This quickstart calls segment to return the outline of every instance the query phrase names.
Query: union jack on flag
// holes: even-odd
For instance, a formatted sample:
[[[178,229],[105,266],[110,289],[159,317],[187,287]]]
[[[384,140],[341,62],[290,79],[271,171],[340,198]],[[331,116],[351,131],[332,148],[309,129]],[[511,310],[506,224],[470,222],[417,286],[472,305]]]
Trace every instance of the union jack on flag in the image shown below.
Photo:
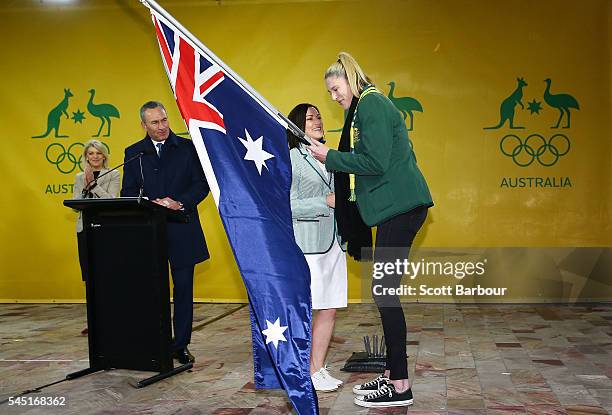
[[[180,111],[196,148],[249,296],[253,345],[255,385],[259,388],[284,388],[298,414],[318,414],[317,398],[310,379],[311,315],[310,272],[304,256],[294,240],[290,204],[291,167],[286,136],[287,123],[238,81],[231,70],[187,32],[160,8],[164,13],[158,12],[157,8],[151,12],[163,62]]]

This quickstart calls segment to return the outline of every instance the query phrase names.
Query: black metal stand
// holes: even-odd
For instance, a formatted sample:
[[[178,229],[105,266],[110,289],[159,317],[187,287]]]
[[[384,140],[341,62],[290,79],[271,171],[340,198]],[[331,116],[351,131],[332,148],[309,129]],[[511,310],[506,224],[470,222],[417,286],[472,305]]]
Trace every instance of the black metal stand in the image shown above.
[[[146,378],[135,383],[130,383],[133,387],[138,388],[142,388],[150,385],[159,381],[175,375],[182,372],[187,371],[193,368],[193,363],[188,363],[174,368],[166,372],[162,372],[153,376]],[[95,369],[90,367],[76,372],[71,373],[66,376],[65,380],[72,380],[91,374],[98,372],[105,369]]]
[[[166,372],[160,373],[151,377],[144,379],[138,382],[134,386],[137,388],[142,388],[164,379],[177,374],[181,372],[189,370],[193,367],[193,363],[189,363],[182,365],[175,368],[170,371]]]
[[[71,373],[66,376],[66,380],[71,380],[84,376],[85,376],[99,371],[103,369],[95,369],[90,367],[76,372]]]

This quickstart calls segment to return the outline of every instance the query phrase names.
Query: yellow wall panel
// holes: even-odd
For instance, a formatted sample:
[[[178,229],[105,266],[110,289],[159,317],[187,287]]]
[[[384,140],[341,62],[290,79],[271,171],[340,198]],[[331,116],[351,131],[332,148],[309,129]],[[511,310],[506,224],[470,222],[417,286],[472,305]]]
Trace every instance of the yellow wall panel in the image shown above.
[[[611,1],[599,0],[578,3],[567,0],[525,1],[340,1],[278,2],[159,0],[168,11],[285,115],[297,102],[312,102],[320,108],[328,131],[342,127],[343,110],[329,99],[321,76],[340,50],[351,52],[385,95],[395,81],[394,97],[412,97],[422,105],[423,111],[414,111],[414,129],[410,132],[420,165],[430,185],[436,203],[415,245],[430,247],[610,247],[612,240],[610,220],[611,196],[610,87]],[[0,152],[0,175],[4,178],[0,230],[0,299],[26,301],[58,300],[79,301],[84,295],[76,253],[75,214],[62,206],[76,172],[65,174],[46,159],[57,160],[58,149],[86,141],[99,130],[101,120],[88,111],[89,89],[95,89],[94,104],[111,103],[121,115],[113,119],[109,137],[101,137],[111,150],[111,165],[122,161],[124,147],[142,137],[138,114],[139,105],[152,98],[167,104],[173,130],[185,131],[168,86],[148,12],[139,2],[87,1],[60,6],[46,2],[6,2],[0,5],[4,57],[0,62],[0,70],[4,80],[0,97],[5,144]],[[195,297],[210,300],[243,300],[247,297],[211,197],[200,205],[200,215],[213,259],[196,267]],[[571,148],[550,167],[536,161],[523,168],[499,150],[502,138],[512,133],[523,141],[535,133],[548,141],[555,134],[565,135]],[[545,102],[546,78],[551,78],[550,93],[572,95],[581,108],[571,108],[571,128],[551,128],[559,119],[559,110]],[[514,103],[513,123],[525,129],[509,129],[508,121],[499,129],[483,129],[499,124],[501,103],[515,91],[518,77],[524,80],[522,104]],[[46,132],[48,113],[64,99],[64,89],[71,89],[66,116],[59,114],[59,131],[64,137],[31,138]],[[360,265],[350,262],[350,298],[361,298]],[[521,180],[551,184],[572,183],[562,187],[512,187],[503,185]],[[330,145],[337,145],[339,132],[327,132]],[[70,170],[70,159],[67,155],[59,168]],[[529,141],[542,151],[539,137]],[[554,156],[548,147],[542,158]]]

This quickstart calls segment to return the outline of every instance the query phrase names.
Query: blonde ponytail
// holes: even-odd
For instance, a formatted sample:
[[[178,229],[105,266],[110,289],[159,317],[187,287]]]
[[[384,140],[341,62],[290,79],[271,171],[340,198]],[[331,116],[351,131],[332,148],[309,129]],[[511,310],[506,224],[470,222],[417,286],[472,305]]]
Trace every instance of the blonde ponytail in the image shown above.
[[[358,98],[367,85],[372,85],[372,81],[370,79],[363,71],[355,59],[348,52],[340,52],[338,56],[338,60],[329,67],[325,73],[324,79],[331,77],[342,77],[346,79],[353,95]]]

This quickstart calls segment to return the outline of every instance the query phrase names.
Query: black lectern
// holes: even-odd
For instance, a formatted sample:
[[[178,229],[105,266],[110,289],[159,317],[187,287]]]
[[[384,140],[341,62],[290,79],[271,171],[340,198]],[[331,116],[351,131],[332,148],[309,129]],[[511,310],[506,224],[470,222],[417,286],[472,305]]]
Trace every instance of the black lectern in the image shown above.
[[[114,368],[159,372],[159,374],[138,382],[136,387],[142,387],[193,367],[191,363],[174,368],[171,353],[171,331],[166,226],[166,221],[181,221],[186,219],[181,211],[173,211],[142,198],[132,198],[63,200],[65,206],[81,211],[86,242],[88,279],[86,284],[89,354],[90,368],[67,375],[67,379],[72,379],[102,370]]]

